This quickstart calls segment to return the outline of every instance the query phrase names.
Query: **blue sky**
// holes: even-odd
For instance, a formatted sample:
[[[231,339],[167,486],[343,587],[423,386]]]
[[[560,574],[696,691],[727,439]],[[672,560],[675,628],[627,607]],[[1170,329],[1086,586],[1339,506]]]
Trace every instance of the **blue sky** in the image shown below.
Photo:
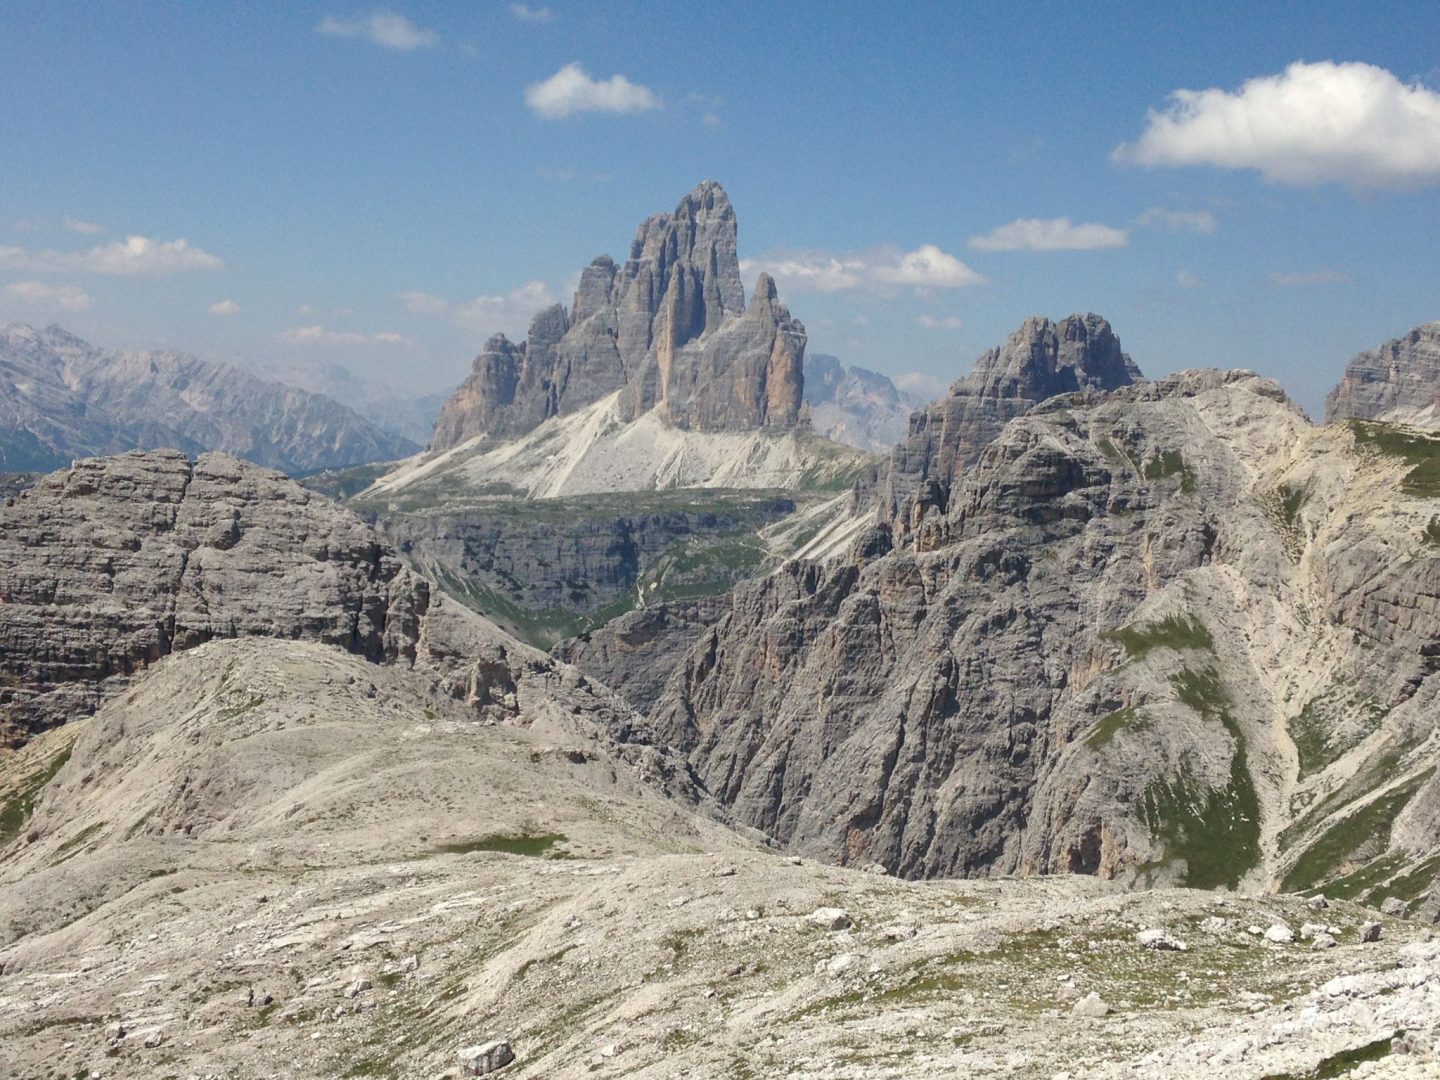
[[[491,329],[521,332],[534,305],[567,295],[579,268],[601,251],[623,258],[640,219],[672,206],[702,178],[720,179],[735,203],[748,273],[771,268],[793,313],[810,328],[810,346],[931,388],[958,376],[1029,314],[1104,313],[1147,374],[1200,365],[1251,367],[1278,378],[1313,411],[1350,356],[1440,314],[1440,3],[1373,3],[1045,4],[710,4],[447,3],[240,5],[15,2],[0,2],[0,319],[60,323],[105,346],[173,348],[271,367],[333,362],[413,390],[449,389]],[[1178,105],[1175,91],[1210,91]]]

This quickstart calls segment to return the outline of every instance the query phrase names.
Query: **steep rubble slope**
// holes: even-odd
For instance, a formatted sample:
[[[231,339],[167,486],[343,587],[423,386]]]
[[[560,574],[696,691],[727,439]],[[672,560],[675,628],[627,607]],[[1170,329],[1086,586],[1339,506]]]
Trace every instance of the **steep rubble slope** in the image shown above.
[[[507,440],[527,433],[553,417],[569,415],[615,393],[623,420],[631,421],[657,409],[669,425],[701,432],[793,427],[800,415],[805,330],[778,301],[772,280],[763,274],[747,307],[739,270],[735,211],[720,184],[708,180],[682,199],[673,214],[654,215],[642,224],[623,267],[604,255],[583,271],[570,311],[557,304],[535,316],[525,342],[518,345],[497,334],[475,360],[473,372],[442,409],[430,446],[433,451],[444,451],[476,438]]]
[[[1386,342],[1377,349],[1359,354],[1351,360],[1341,381],[1326,398],[1326,423],[1348,418],[1389,422],[1429,428],[1440,427],[1440,322],[1432,322],[1413,329],[1404,337]]]
[[[70,757],[41,796],[26,840],[0,853],[0,1032],[7,1067],[19,1075],[454,1076],[461,1048],[506,1038],[515,1060],[498,1075],[520,1077],[788,1076],[839,1079],[1076,1073],[1097,1079],[1149,1074],[1178,1077],[1305,1075],[1363,1052],[1403,1080],[1432,1074],[1440,1003],[1440,948],[1412,924],[1384,919],[1379,942],[1361,942],[1365,912],[1343,903],[1315,913],[1296,898],[1248,901],[1183,890],[1131,895],[1093,879],[918,884],[776,856],[658,798],[623,765],[567,728],[566,709],[527,700],[519,726],[489,726],[412,671],[376,667],[330,646],[256,638],[216,641],[168,658],[79,728]],[[1287,945],[1245,931],[1283,922],[1305,936]],[[1157,952],[1136,939],[1142,926],[1173,948]],[[1318,928],[1340,942],[1326,952],[1310,949]]]
[[[415,451],[414,444],[389,433],[328,398],[257,378],[239,369],[172,352],[112,352],[101,350],[53,325],[41,331],[21,324],[0,325],[0,467],[8,471],[38,471],[64,466],[75,458],[137,449],[174,448],[193,455],[208,450],[224,451],[291,473],[397,459]]]
[[[1060,396],[1010,423],[942,500],[935,497],[958,455],[931,454],[942,474],[924,483],[839,564],[794,564],[734,591],[731,612],[693,648],[652,714],[737,816],[801,851],[856,865],[876,861],[905,876],[1079,871],[1138,881],[1315,886],[1389,857],[1388,872],[1368,882],[1418,897],[1431,883],[1423,860],[1440,851],[1437,805],[1434,654],[1440,650],[1440,566],[1432,491],[1414,491],[1411,472],[1440,455],[1440,443],[1395,447],[1347,427],[1314,430],[1276,386],[1248,373],[1191,372],[1109,393]]]

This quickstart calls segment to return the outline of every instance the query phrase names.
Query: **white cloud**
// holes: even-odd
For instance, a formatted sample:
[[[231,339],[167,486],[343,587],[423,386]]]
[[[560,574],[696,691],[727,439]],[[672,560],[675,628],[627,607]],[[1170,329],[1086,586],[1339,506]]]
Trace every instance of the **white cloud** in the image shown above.
[[[1128,230],[1094,223],[1072,223],[1067,217],[1051,219],[1022,219],[997,227],[987,234],[970,237],[968,243],[973,248],[984,251],[1062,251],[1089,250],[1124,247],[1128,245]]]
[[[159,275],[186,271],[220,269],[225,265],[221,258],[190,245],[187,240],[158,241],[139,235],[79,252],[33,251],[18,247],[0,246],[0,269],[47,273],[85,272],[124,276]]]
[[[1218,225],[1215,215],[1209,211],[1174,211],[1158,207],[1153,207],[1146,210],[1135,219],[1135,224],[1142,227],[1163,229],[1172,232],[1190,232],[1207,235],[1214,234]]]
[[[229,317],[238,314],[241,310],[240,304],[230,299],[224,299],[209,306],[208,311],[212,316],[221,317]]]
[[[716,112],[707,112],[701,115],[700,121],[702,125],[712,129],[716,129],[722,126],[722,119]]]
[[[1149,110],[1146,129],[1135,143],[1118,146],[1111,157],[1118,162],[1151,166],[1209,166],[1257,170],[1270,182],[1299,185],[1339,182],[1358,188],[1409,189],[1440,181],[1440,94],[1418,83],[1407,86],[1386,69],[1363,63],[1293,63],[1281,74],[1248,79],[1236,93],[1218,89],[1174,91],[1165,110]]]
[[[512,16],[520,21],[529,23],[544,24],[553,21],[554,15],[548,6],[542,5],[531,6],[525,3],[510,3],[509,8]]]
[[[440,296],[416,291],[401,294],[400,299],[412,313],[442,318],[480,337],[487,337],[500,330],[515,339],[523,338],[535,313],[557,302],[550,288],[544,282],[532,281],[501,295],[482,295],[466,301],[452,302]]]
[[[62,218],[62,225],[66,230],[83,234],[97,234],[107,231],[104,226],[97,223],[77,219],[67,215]]]
[[[280,332],[277,336],[290,343],[304,345],[316,345],[326,347],[351,347],[372,344],[396,345],[411,348],[419,347],[414,341],[395,332],[384,332],[369,334],[353,331],[333,331],[320,324],[307,326],[290,328]]]
[[[1204,282],[1195,274],[1183,268],[1176,273],[1176,283],[1183,288],[1188,289],[1200,288]]]
[[[920,326],[931,329],[960,330],[963,326],[963,320],[956,316],[944,316],[938,317],[927,314],[923,314],[916,319]]]
[[[1281,287],[1303,287],[1345,284],[1352,280],[1350,276],[1327,268],[1302,272],[1273,272],[1270,277],[1272,284]]]
[[[71,312],[85,311],[92,306],[92,298],[78,286],[62,284],[50,284],[34,281],[12,283],[4,288],[6,295],[36,309]]]
[[[760,270],[770,273],[782,291],[792,293],[834,293],[859,290],[882,290],[899,286],[918,289],[957,288],[986,283],[986,279],[963,262],[932,244],[926,244],[908,253],[892,247],[875,248],[859,252],[838,254],[814,251],[782,251],[757,259],[741,260],[741,269],[752,277]]]
[[[436,45],[440,37],[435,31],[418,27],[407,18],[391,11],[380,9],[367,14],[349,18],[326,16],[316,28],[319,33],[334,36],[363,38],[378,46],[403,51],[410,51]]]
[[[548,79],[530,86],[525,90],[525,102],[536,114],[545,119],[558,119],[588,111],[630,113],[660,108],[660,99],[647,87],[634,83],[619,73],[604,81],[595,80],[577,63],[573,62],[566,65]]]

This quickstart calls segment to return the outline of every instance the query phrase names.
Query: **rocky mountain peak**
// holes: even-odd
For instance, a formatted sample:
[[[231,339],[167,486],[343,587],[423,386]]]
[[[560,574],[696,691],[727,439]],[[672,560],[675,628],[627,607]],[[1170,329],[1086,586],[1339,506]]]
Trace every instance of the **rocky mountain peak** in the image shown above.
[[[1361,353],[1351,360],[1341,381],[1326,399],[1326,423],[1349,418],[1385,421],[1424,427],[1440,427],[1440,320],[1416,327],[1403,337],[1388,341],[1375,350]]]
[[[77,457],[156,447],[173,447],[195,455],[209,449],[224,450],[288,472],[306,472],[398,458],[414,452],[415,446],[327,397],[263,379],[245,370],[172,351],[124,352],[100,349],[56,324],[40,329],[16,322],[0,326],[0,471],[40,471],[63,465]]]
[[[888,474],[882,486],[884,512],[902,533],[911,530],[931,507],[943,510],[959,477],[1009,422],[1050,397],[1085,390],[1113,390],[1143,379],[1139,369],[1125,353],[1109,322],[1096,314],[1072,315],[1055,322],[1045,317],[1028,317],[1003,345],[980,355],[971,374],[953,384],[948,395],[912,415],[909,435],[894,449]]]
[[[757,284],[754,310],[748,312],[739,268],[736,213],[722,186],[707,180],[681,199],[673,212],[651,216],[640,225],[623,266],[606,256],[596,257],[582,273],[570,313],[558,304],[537,315],[521,351],[486,346],[471,375],[442,410],[430,448],[442,451],[478,436],[511,440],[555,416],[570,414],[619,390],[623,416],[633,420],[658,408],[672,425],[709,432],[793,427],[800,419],[805,330],[780,303],[773,280],[764,274]]]
[[[987,351],[977,361],[972,375],[964,383],[966,390],[977,389],[986,396],[1040,400],[1059,394],[1088,389],[1110,390],[1141,378],[1139,370],[1121,349],[1119,340],[1107,320],[1095,314],[1076,315],[1055,322],[1039,315],[1027,318],[1001,347]]]

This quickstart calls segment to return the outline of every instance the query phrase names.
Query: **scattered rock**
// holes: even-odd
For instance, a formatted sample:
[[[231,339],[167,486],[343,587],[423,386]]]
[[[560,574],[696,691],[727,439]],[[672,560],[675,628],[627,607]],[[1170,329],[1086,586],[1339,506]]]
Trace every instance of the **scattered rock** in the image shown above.
[[[354,980],[345,988],[344,993],[345,997],[353,999],[361,993],[368,991],[372,988],[372,983],[368,978],[360,977]]]
[[[1408,910],[1409,904],[1397,896],[1390,896],[1383,901],[1380,908],[1381,914],[1391,917],[1404,917]]]
[[[1311,923],[1308,922],[1303,924],[1300,930],[1299,935],[1302,941],[1313,939],[1316,935],[1327,932],[1328,928],[1325,924]]]
[[[816,909],[806,918],[811,924],[829,931],[841,931],[852,927],[854,923],[850,915],[842,909],[830,907]]]
[[[836,978],[846,974],[855,968],[858,958],[853,954],[845,953],[824,961],[820,961],[816,967],[816,973],[832,978]]]
[[[401,971],[405,973],[417,972],[419,965],[418,955],[412,955],[402,959],[400,967]]]
[[[1376,921],[1367,921],[1362,924],[1359,930],[1361,941],[1368,943],[1379,941],[1381,936],[1381,924]]]
[[[1110,1007],[1100,998],[1098,994],[1092,991],[1075,1003],[1071,1010],[1071,1016],[1083,1018],[1102,1018],[1110,1012]]]
[[[1172,936],[1162,929],[1151,928],[1140,931],[1136,936],[1137,942],[1143,947],[1160,951],[1188,951],[1188,944]]]
[[[464,1049],[459,1052],[461,1075],[466,1077],[481,1076],[497,1071],[515,1060],[514,1054],[508,1041],[496,1040]]]
[[[147,1035],[143,1041],[143,1045],[147,1048],[156,1048],[162,1045],[165,1041],[165,1036],[163,1031],[159,1030],[154,1030]]]
[[[1306,903],[1308,908],[1314,911],[1323,910],[1329,907],[1328,901],[1323,894],[1317,894],[1307,899]]]
[[[1294,933],[1285,923],[1274,923],[1263,933],[1266,940],[1279,944],[1287,944],[1294,941]]]
[[[1327,949],[1334,948],[1337,943],[1336,938],[1327,932],[1317,932],[1312,939],[1311,949],[1315,951],[1321,951]]]

